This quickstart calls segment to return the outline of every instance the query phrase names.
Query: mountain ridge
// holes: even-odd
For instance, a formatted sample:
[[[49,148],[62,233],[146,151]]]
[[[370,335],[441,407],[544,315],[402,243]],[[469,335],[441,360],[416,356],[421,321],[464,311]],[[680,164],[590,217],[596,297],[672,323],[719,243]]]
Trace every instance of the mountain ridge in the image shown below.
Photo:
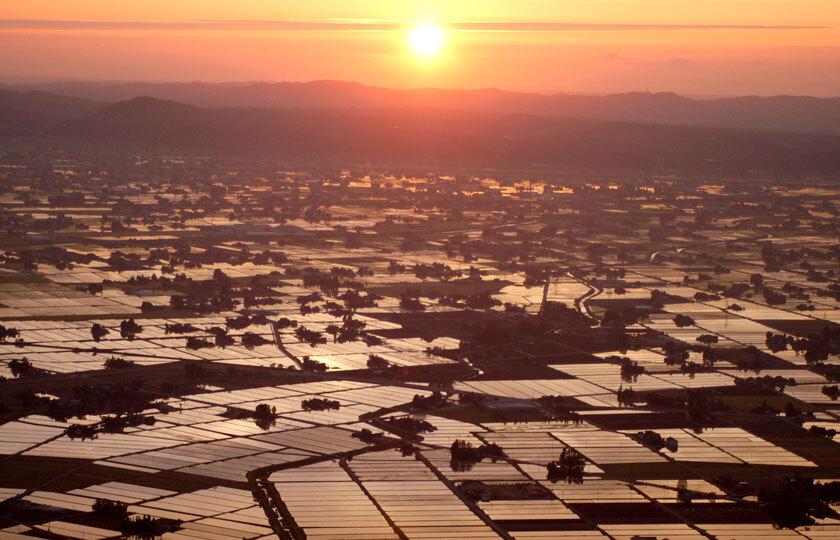
[[[65,82],[28,85],[18,88],[53,92],[62,95],[112,103],[143,96],[172,100],[205,108],[323,109],[369,109],[411,106],[482,112],[527,114],[541,116],[663,124],[807,133],[840,134],[840,97],[822,98],[803,96],[746,96],[706,99],[696,99],[669,92],[630,92],[600,96],[577,95],[564,93],[542,94],[509,91],[496,88],[465,90],[426,88],[404,90],[370,86],[355,82],[325,80],[308,82],[274,82],[208,83],[196,81],[187,83],[103,82]]]
[[[277,110],[234,108],[205,109],[173,101],[142,97],[106,106],[94,114],[64,121],[43,134],[43,140],[58,145],[85,145],[119,151],[196,155],[268,157],[300,162],[375,163],[437,165],[507,169],[534,167],[556,170],[593,171],[643,171],[657,175],[685,172],[714,175],[831,176],[840,174],[840,136],[795,134],[561,118],[541,116],[409,107],[382,108],[367,110]]]

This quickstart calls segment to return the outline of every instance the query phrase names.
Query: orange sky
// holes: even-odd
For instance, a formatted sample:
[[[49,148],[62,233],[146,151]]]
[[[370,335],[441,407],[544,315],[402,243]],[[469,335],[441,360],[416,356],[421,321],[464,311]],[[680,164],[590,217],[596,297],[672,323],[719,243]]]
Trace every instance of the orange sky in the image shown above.
[[[0,0],[0,81],[71,79],[183,81],[295,80],[338,79],[392,87],[488,87],[547,92],[674,91],[689,95],[778,94],[840,95],[840,0],[693,0],[485,0],[412,2],[387,0],[326,0],[311,2],[276,0],[143,0]],[[420,20],[437,21],[443,26],[447,45],[437,58],[419,60],[407,47],[406,26]]]

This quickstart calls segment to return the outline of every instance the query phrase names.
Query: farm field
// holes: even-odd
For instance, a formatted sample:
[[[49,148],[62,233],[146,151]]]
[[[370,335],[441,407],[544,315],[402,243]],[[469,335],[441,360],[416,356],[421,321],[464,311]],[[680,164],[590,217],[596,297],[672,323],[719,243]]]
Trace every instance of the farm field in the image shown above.
[[[830,186],[665,179],[631,181],[383,171],[289,171],[281,163],[135,157],[118,164],[65,158],[39,177],[23,165],[0,170],[0,538],[349,539],[784,538],[840,538],[840,267],[840,191]]]

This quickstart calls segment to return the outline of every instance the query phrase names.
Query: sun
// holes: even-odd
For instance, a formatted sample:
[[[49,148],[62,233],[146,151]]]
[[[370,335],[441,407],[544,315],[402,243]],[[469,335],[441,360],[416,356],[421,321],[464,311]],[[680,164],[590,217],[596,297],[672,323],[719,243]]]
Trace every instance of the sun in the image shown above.
[[[430,57],[436,55],[443,48],[444,42],[444,34],[440,27],[432,23],[423,23],[415,26],[410,30],[409,39],[412,49],[419,55],[425,57]]]

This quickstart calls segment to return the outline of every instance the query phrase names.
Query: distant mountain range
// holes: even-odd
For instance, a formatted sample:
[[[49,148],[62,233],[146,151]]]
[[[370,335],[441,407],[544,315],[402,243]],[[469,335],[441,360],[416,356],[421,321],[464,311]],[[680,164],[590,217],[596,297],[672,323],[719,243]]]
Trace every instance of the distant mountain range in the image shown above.
[[[357,83],[334,81],[315,81],[304,83],[283,82],[219,83],[126,83],[64,82],[30,85],[16,89],[36,90],[109,103],[145,96],[171,100],[206,108],[234,107],[280,109],[368,109],[417,107],[452,110],[660,124],[767,130],[807,133],[840,134],[840,98],[821,98],[790,96],[762,97],[751,96],[715,99],[692,99],[669,93],[631,93],[597,96],[557,94],[551,95],[512,92],[495,89],[467,90],[428,89],[400,90],[367,86]]]
[[[32,135],[51,128],[62,121],[80,117],[91,114],[102,109],[104,104],[81,98],[61,96],[40,91],[30,91],[20,92],[0,90],[0,134],[27,135]]]
[[[115,103],[103,103],[105,96],[96,96],[100,101],[29,91],[0,91],[0,136],[22,138],[40,146],[114,152],[142,152],[171,155],[212,155],[284,159],[295,163],[339,165],[386,164],[426,168],[451,167],[569,171],[589,173],[641,172],[645,174],[689,174],[693,175],[837,179],[840,175],[840,135],[829,135],[596,120],[462,108],[432,107],[427,104],[329,107],[302,106],[267,109],[237,107],[207,108],[151,97],[137,97]],[[301,91],[300,102],[324,102],[325,98],[317,99]],[[332,85],[315,85],[328,93]]]

